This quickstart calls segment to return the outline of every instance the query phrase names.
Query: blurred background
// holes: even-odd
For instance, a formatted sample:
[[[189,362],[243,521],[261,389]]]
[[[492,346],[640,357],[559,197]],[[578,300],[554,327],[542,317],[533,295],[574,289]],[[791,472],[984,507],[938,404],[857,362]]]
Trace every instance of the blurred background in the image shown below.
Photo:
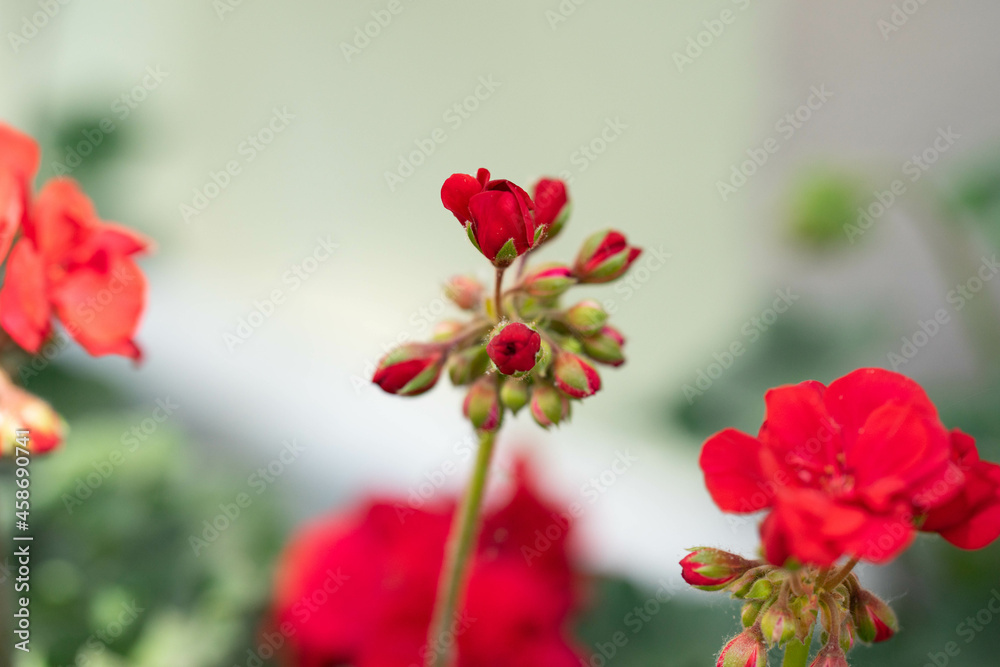
[[[575,211],[563,235],[540,255],[568,259],[590,232],[614,225],[647,250],[626,282],[594,290],[628,338],[628,364],[603,374],[604,388],[559,429],[543,435],[524,414],[503,432],[498,477],[517,451],[528,451],[553,498],[585,502],[577,537],[578,561],[594,583],[575,635],[588,650],[623,628],[624,617],[663,586],[679,591],[613,660],[616,665],[705,665],[738,625],[736,603],[682,590],[677,563],[687,546],[706,544],[750,553],[757,543],[755,521],[724,516],[711,504],[696,463],[701,441],[720,427],[758,428],[765,388],[812,378],[827,382],[863,365],[892,368],[918,379],[939,406],[946,424],[976,435],[983,458],[1000,461],[1000,267],[1000,170],[999,5],[987,2],[728,0],[612,3],[599,0],[432,3],[401,0],[389,22],[371,27],[388,3],[242,0],[171,3],[5,0],[0,9],[0,118],[39,138],[43,147],[41,178],[67,173],[81,181],[103,215],[156,238],[158,251],[144,262],[152,289],[139,340],[148,358],[138,369],[121,359],[94,362],[70,345],[39,365],[27,384],[61,411],[73,430],[61,454],[36,463],[38,545],[35,648],[19,665],[243,665],[267,603],[275,557],[300,523],[376,491],[407,495],[434,478],[434,493],[449,494],[463,486],[470,432],[459,411],[461,392],[444,385],[415,402],[385,395],[368,383],[376,360],[398,341],[425,339],[435,321],[451,314],[439,286],[452,273],[492,274],[438,198],[445,177],[482,167],[526,185],[544,174],[567,179]],[[852,665],[924,665],[951,640],[962,643],[953,665],[995,665],[1000,633],[989,627],[966,645],[955,626],[983,609],[1000,583],[1000,546],[969,554],[926,536],[889,567],[862,569],[862,578],[893,602],[905,632],[892,642],[852,653]],[[190,542],[223,504],[252,488],[254,503],[202,552]],[[608,470],[620,452],[638,461],[590,502],[581,493],[588,480]]]

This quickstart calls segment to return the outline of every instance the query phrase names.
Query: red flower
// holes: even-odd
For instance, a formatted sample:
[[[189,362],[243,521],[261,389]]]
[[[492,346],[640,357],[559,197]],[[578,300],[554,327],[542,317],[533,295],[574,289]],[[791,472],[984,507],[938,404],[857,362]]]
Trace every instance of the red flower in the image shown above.
[[[15,236],[29,207],[32,182],[39,166],[40,154],[37,143],[30,137],[0,122],[0,263],[6,257]]]
[[[928,397],[916,383],[896,373],[878,369],[860,369],[832,383],[828,388],[815,381],[772,389],[765,396],[767,415],[757,438],[729,428],[712,437],[704,445],[700,460],[710,494],[723,511],[745,513],[772,508],[761,529],[767,559],[781,566],[792,556],[801,562],[827,567],[846,554],[874,562],[886,562],[900,553],[915,536],[914,517],[949,500],[959,490],[955,482],[963,476],[950,459],[949,437]]]
[[[980,460],[974,439],[961,431],[953,430],[951,434],[952,459],[964,474],[964,483],[956,496],[944,504],[930,511],[921,527],[925,531],[938,532],[949,542],[963,549],[976,549],[984,547],[1000,537],[1000,465]]]
[[[388,393],[409,396],[419,395],[431,389],[437,382],[445,360],[444,348],[440,345],[432,344],[410,343],[397,347],[380,360],[372,381]]]
[[[545,240],[553,238],[560,232],[569,214],[568,196],[565,182],[559,179],[542,178],[535,184],[532,197],[535,205],[535,218],[536,226],[545,230]]]
[[[284,664],[311,667],[348,663],[360,667],[406,667],[423,664],[427,653],[441,648],[426,642],[450,521],[451,505],[415,508],[402,499],[385,499],[317,522],[294,538],[282,558],[278,570],[272,622],[292,643]],[[576,667],[580,661],[566,637],[565,625],[575,603],[574,576],[569,566],[566,541],[570,524],[560,519],[557,509],[541,500],[522,465],[518,467],[515,490],[507,503],[487,517],[470,573],[465,603],[444,641],[457,646],[457,667],[488,667],[517,664],[521,667]],[[560,531],[544,550],[534,551],[538,533],[551,535],[555,525]]]
[[[630,266],[641,254],[641,248],[629,246],[624,235],[614,230],[605,230],[594,234],[586,239],[576,259],[574,270],[577,277],[581,283],[605,283],[616,279],[625,273]]]
[[[535,365],[537,356],[541,346],[541,337],[539,333],[530,327],[520,322],[512,322],[501,329],[490,339],[487,349],[489,356],[501,374],[510,375],[530,371]]]
[[[141,354],[133,339],[146,302],[146,279],[131,257],[148,249],[150,241],[128,229],[100,220],[90,201],[71,179],[52,179],[42,190],[23,223],[23,235],[12,250],[0,296],[0,324],[17,343],[30,352],[37,353],[50,333],[52,315],[57,316],[71,335],[92,355],[118,354],[138,360]]]
[[[444,182],[441,193],[442,202],[466,228],[470,238],[479,250],[498,267],[508,266],[518,256],[528,251],[536,242],[536,229],[532,211],[534,204],[526,192],[514,183],[506,180],[489,180],[489,170],[479,169],[476,179],[466,174],[454,174]]]

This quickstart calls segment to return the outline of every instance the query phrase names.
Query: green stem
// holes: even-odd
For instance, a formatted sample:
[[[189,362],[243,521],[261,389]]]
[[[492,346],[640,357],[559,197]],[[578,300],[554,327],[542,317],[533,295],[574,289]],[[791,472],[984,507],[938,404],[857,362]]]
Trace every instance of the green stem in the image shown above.
[[[860,558],[854,557],[831,579],[827,580],[823,585],[824,589],[831,592],[835,590],[851,572],[858,563]]]
[[[505,268],[496,268],[496,277],[494,293],[494,304],[497,320],[502,322],[504,318],[504,310],[502,298],[502,285]]]
[[[803,644],[794,638],[786,645],[782,667],[806,667],[809,656],[812,637],[811,634]]]
[[[477,541],[480,525],[480,510],[495,441],[495,432],[480,432],[480,441],[475,465],[469,487],[455,516],[446,547],[445,558],[428,639],[427,666],[432,667],[448,667],[451,663],[450,647],[454,645],[454,641],[448,642],[440,641],[452,620],[464,593],[464,587],[471,554]]]

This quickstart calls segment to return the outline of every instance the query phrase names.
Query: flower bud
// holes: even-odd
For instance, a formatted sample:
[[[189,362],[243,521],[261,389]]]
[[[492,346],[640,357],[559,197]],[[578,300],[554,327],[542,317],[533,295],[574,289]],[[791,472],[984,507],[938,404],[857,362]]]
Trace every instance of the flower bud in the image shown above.
[[[535,184],[532,197],[535,205],[535,220],[538,227],[544,230],[544,235],[541,240],[543,242],[553,239],[562,229],[569,217],[571,206],[569,202],[565,184],[562,180],[543,178]]]
[[[484,287],[479,281],[472,277],[459,275],[451,278],[444,286],[445,295],[459,307],[464,310],[475,310],[481,305],[484,292]]]
[[[566,396],[549,384],[537,384],[532,391],[530,407],[531,413],[536,422],[545,429],[553,425],[557,425],[566,419],[570,413],[570,404]]]
[[[18,445],[18,431],[27,431],[28,449],[32,454],[42,454],[57,448],[65,438],[67,427],[57,412],[44,400],[16,386],[5,376],[0,373],[0,457],[13,456]]]
[[[733,597],[741,599],[747,597],[753,586],[760,578],[764,576],[764,570],[757,568],[753,568],[736,579],[726,587],[726,590],[731,593]]]
[[[737,555],[717,549],[706,547],[689,549],[690,553],[681,560],[682,576],[686,583],[702,590],[712,591],[721,589],[739,577],[751,568],[755,564]]]
[[[722,650],[717,660],[716,667],[766,667],[767,649],[760,638],[758,633],[751,628],[738,635],[728,642]]]
[[[535,366],[541,346],[541,337],[539,333],[530,327],[520,322],[513,322],[505,325],[501,325],[492,336],[487,346],[488,354],[499,372],[505,375],[511,375],[528,372]]]
[[[413,396],[426,392],[436,384],[445,360],[442,346],[433,344],[409,343],[396,348],[388,353],[379,363],[373,377],[373,382],[389,393],[407,396]]]
[[[573,398],[582,398],[590,396],[597,392],[601,387],[601,381],[597,372],[592,366],[576,355],[565,351],[561,351],[556,354],[553,373],[556,386],[567,395]]]
[[[573,271],[581,283],[602,283],[614,280],[621,276],[638,257],[641,253],[641,249],[629,246],[624,235],[614,230],[606,230],[595,233],[586,239],[576,259]]]
[[[622,349],[626,341],[619,331],[610,326],[605,326],[595,334],[582,339],[583,350],[590,358],[598,362],[618,367],[623,364],[625,360]]]
[[[576,282],[573,272],[568,266],[557,263],[546,263],[528,271],[519,283],[524,293],[537,298],[552,298],[560,296]]]
[[[796,636],[796,621],[795,617],[789,608],[777,601],[761,616],[761,630],[765,639],[769,645],[782,645]]]
[[[845,654],[840,646],[833,646],[827,645],[818,653],[812,663],[810,663],[810,667],[849,667]]]
[[[766,577],[762,577],[754,582],[745,596],[747,599],[764,600],[769,600],[774,595],[774,586]]]
[[[529,386],[527,381],[518,379],[513,377],[508,377],[503,382],[500,392],[501,401],[504,406],[509,409],[515,414],[528,403],[530,396]]]
[[[499,428],[502,417],[502,409],[500,405],[495,379],[491,377],[483,377],[470,387],[463,404],[463,413],[477,430],[494,431]]]
[[[601,330],[607,321],[608,315],[598,302],[594,300],[585,300],[573,306],[566,311],[567,322],[576,334],[584,337],[596,334]]]
[[[485,345],[478,345],[453,353],[450,358],[448,364],[448,371],[450,379],[453,385],[458,386],[469,384],[484,374],[489,366],[489,359]]]
[[[865,590],[860,590],[851,602],[851,615],[854,627],[860,640],[867,643],[876,643],[884,641],[892,637],[898,630],[898,621],[894,612],[886,603],[876,596]]]

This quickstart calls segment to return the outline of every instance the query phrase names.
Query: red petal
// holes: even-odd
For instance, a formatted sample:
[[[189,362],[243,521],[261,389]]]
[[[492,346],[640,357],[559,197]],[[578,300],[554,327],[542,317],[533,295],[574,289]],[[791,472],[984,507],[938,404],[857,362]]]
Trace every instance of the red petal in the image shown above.
[[[40,158],[40,152],[38,144],[29,136],[5,124],[0,123],[0,171],[4,171],[14,174],[18,179],[23,181],[30,187],[31,181],[38,169]]]
[[[831,383],[824,396],[828,412],[841,427],[845,448],[849,449],[874,410],[890,402],[900,405],[909,405],[925,416],[936,417],[936,410],[924,391],[916,382],[898,373],[876,368],[866,368],[857,370]]]
[[[469,208],[469,201],[472,196],[482,191],[483,185],[470,175],[456,173],[449,177],[444,183],[441,190],[441,197],[444,207],[453,213],[460,223],[464,225],[471,219]]]
[[[762,445],[757,439],[734,429],[727,429],[707,439],[700,455],[700,464],[706,479],[706,485],[714,501],[724,512],[749,513],[771,506],[774,487],[769,485],[761,469],[760,457]]]
[[[514,195],[505,191],[493,190],[482,192],[473,196],[469,203],[469,208],[476,238],[484,255],[492,261],[507,242],[513,239],[518,256],[528,250],[530,241],[525,236],[525,225],[518,202]]]
[[[836,463],[836,455],[840,447],[839,427],[830,417],[824,405],[822,384],[817,383],[804,383],[771,389],[765,394],[766,412],[766,422],[761,431],[761,439],[779,456],[779,463],[796,468],[818,471]]]
[[[25,235],[32,240],[46,264],[60,265],[64,263],[69,253],[83,244],[90,233],[96,229],[99,224],[99,219],[91,201],[82,191],[76,182],[67,178],[55,178],[46,183],[34,203],[30,216],[25,222]]]
[[[533,197],[536,208],[535,221],[538,226],[545,227],[550,226],[556,219],[568,201],[565,183],[557,179],[540,179],[534,188]]]
[[[118,354],[138,360],[141,355],[133,340],[146,301],[146,280],[142,272],[130,258],[107,255],[105,268],[97,268],[97,262],[72,270],[52,291],[52,300],[59,318],[74,338],[92,355]]]
[[[37,353],[50,330],[50,310],[42,261],[29,240],[21,239],[14,248],[8,261],[4,283],[0,291],[0,324],[17,344],[31,353]]]

